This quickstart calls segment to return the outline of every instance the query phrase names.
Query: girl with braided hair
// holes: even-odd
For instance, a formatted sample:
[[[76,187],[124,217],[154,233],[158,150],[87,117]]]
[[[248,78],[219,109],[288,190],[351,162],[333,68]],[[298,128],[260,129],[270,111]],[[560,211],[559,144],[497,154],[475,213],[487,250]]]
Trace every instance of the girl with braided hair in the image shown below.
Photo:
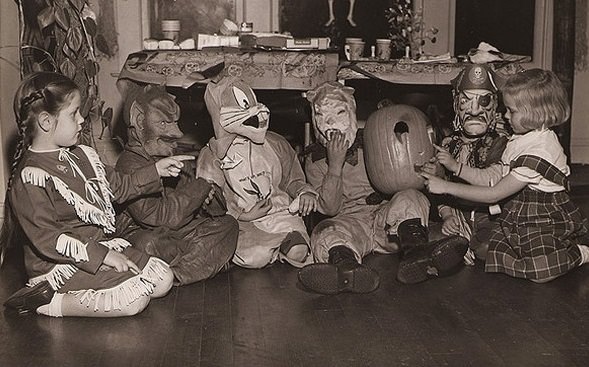
[[[11,242],[15,228],[19,225],[29,241],[24,246],[24,263],[29,280],[26,287],[17,292],[6,301],[5,305],[21,313],[35,312],[53,317],[72,316],[110,317],[134,315],[145,309],[151,298],[164,296],[172,286],[173,275],[164,261],[135,250],[127,240],[113,236],[115,229],[115,214],[111,200],[120,202],[144,193],[159,192],[162,187],[160,177],[177,176],[183,165],[182,160],[194,158],[182,156],[169,157],[141,168],[131,175],[123,175],[103,165],[96,151],[87,146],[77,144],[83,118],[80,114],[81,95],[74,82],[61,74],[49,72],[37,72],[25,78],[17,90],[14,100],[14,110],[20,138],[13,161],[5,201],[5,218],[0,239],[3,255]]]

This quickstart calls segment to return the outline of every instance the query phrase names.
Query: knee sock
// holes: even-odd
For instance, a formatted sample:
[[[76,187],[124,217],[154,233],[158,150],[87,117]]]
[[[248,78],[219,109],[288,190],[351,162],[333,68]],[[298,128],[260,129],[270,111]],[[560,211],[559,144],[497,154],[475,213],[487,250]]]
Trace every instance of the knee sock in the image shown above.
[[[589,246],[585,245],[577,245],[581,254],[581,260],[582,260],[580,265],[584,264],[589,262]]]
[[[49,304],[43,305],[37,308],[37,313],[48,316],[55,317],[63,317],[62,310],[62,304],[64,295],[56,292],[53,297]]]

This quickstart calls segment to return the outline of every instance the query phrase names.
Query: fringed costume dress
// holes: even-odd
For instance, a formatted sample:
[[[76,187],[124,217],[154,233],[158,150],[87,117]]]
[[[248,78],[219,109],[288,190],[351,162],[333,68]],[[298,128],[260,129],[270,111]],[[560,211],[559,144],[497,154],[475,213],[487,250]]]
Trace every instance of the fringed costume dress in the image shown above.
[[[152,294],[154,283],[170,270],[168,265],[160,259],[149,256],[133,248],[127,240],[113,236],[115,229],[115,212],[111,200],[124,201],[140,194],[161,191],[161,182],[154,164],[147,165],[132,175],[122,175],[103,165],[96,151],[89,147],[81,145],[76,147],[45,151],[26,150],[15,174],[14,182],[10,195],[11,204],[18,221],[29,241],[24,247],[24,261],[29,280],[27,285],[32,286],[46,279],[57,292],[81,294],[81,302],[96,309],[102,299],[105,303],[105,311],[123,308],[142,296]],[[118,272],[102,263],[110,249],[122,252],[143,271],[135,276],[131,271]]]

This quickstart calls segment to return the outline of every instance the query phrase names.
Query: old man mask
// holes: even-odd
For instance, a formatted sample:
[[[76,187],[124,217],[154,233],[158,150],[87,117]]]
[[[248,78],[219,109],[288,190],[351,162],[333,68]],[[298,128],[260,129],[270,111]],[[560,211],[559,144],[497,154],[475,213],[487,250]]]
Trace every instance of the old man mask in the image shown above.
[[[475,138],[485,135],[487,132],[495,129],[496,112],[498,101],[497,93],[498,89],[498,78],[494,71],[487,64],[472,64],[466,66],[452,82],[453,87],[455,119],[454,122],[454,130],[462,132],[466,137]]]
[[[180,108],[171,95],[167,93],[163,86],[152,85],[148,85],[134,91],[127,102],[130,106],[128,109],[128,119],[127,123],[129,128],[129,145],[134,146],[142,146],[149,155],[155,157],[161,157],[173,155],[174,151],[177,146],[177,142],[183,135],[178,126],[178,120],[180,116]]]

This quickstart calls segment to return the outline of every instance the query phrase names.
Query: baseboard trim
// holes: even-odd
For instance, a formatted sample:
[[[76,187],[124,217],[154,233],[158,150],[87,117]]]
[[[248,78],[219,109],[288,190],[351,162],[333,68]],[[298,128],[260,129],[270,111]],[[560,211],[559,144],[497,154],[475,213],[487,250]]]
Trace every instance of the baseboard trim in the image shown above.
[[[571,158],[570,156],[571,163],[589,164],[589,138],[572,138],[571,141]]]

